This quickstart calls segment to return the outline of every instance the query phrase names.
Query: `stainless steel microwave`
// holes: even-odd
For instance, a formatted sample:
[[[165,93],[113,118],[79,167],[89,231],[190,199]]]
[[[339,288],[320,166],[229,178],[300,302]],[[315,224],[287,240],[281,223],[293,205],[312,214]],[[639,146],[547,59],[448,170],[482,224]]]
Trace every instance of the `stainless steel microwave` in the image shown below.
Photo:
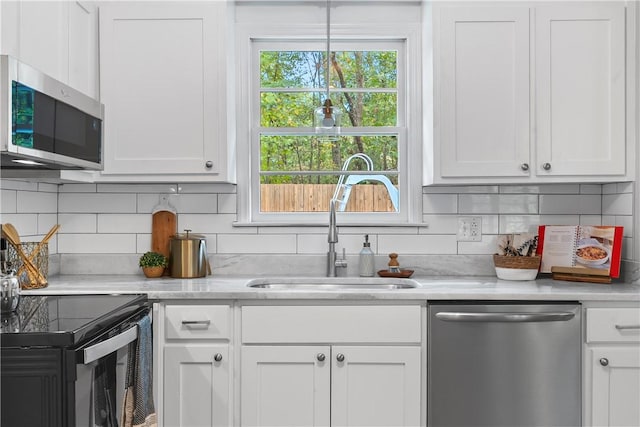
[[[96,100],[10,56],[0,54],[0,149],[2,156],[1,169],[17,169],[21,168],[67,170],[72,169],[101,170],[103,161],[103,121],[104,107]]]

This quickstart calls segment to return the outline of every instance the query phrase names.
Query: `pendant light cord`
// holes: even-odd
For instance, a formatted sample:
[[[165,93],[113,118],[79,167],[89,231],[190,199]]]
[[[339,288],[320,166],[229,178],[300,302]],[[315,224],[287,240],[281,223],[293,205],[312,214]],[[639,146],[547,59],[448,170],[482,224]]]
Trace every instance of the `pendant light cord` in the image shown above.
[[[330,75],[330,0],[327,0],[327,44],[326,71],[326,82],[325,80],[326,88],[326,99],[330,99],[329,83]]]

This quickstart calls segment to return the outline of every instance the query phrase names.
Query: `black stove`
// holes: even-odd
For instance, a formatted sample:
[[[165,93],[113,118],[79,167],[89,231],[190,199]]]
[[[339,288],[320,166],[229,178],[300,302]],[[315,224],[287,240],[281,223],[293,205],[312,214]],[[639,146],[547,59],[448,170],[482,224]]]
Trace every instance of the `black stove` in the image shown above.
[[[28,295],[22,295],[17,310],[9,314],[2,313],[1,322],[0,345],[4,347],[25,347],[36,346],[59,347],[75,347],[90,340],[134,313],[147,306],[147,295],[48,295],[44,296]]]

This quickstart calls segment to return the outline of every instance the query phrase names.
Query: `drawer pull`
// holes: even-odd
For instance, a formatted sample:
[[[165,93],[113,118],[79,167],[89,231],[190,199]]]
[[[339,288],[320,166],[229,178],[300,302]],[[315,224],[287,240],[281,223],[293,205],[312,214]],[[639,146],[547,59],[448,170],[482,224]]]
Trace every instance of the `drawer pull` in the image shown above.
[[[338,354],[337,354],[336,358],[338,362],[342,362],[346,359],[345,358],[344,354],[340,353]]]
[[[618,330],[640,330],[640,325],[620,325],[616,324],[615,327]]]
[[[214,356],[214,360],[217,362],[218,362],[222,361],[223,357],[222,354],[218,353],[217,352]]]
[[[322,353],[318,353],[316,357],[318,361],[322,362],[325,361],[325,355]]]
[[[186,326],[209,326],[211,322],[211,320],[182,320],[182,324]]]
[[[599,362],[602,366],[608,366],[609,364],[609,360],[606,358],[601,358],[600,357]]]

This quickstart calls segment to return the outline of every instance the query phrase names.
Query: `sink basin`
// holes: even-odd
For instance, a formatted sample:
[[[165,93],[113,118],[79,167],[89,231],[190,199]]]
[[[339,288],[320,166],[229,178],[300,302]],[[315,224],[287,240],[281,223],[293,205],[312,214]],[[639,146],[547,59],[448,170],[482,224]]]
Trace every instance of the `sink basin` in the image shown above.
[[[417,287],[417,282],[407,279],[369,278],[270,278],[262,279],[253,279],[247,283],[247,287],[262,289],[287,290],[390,290],[411,289]]]

